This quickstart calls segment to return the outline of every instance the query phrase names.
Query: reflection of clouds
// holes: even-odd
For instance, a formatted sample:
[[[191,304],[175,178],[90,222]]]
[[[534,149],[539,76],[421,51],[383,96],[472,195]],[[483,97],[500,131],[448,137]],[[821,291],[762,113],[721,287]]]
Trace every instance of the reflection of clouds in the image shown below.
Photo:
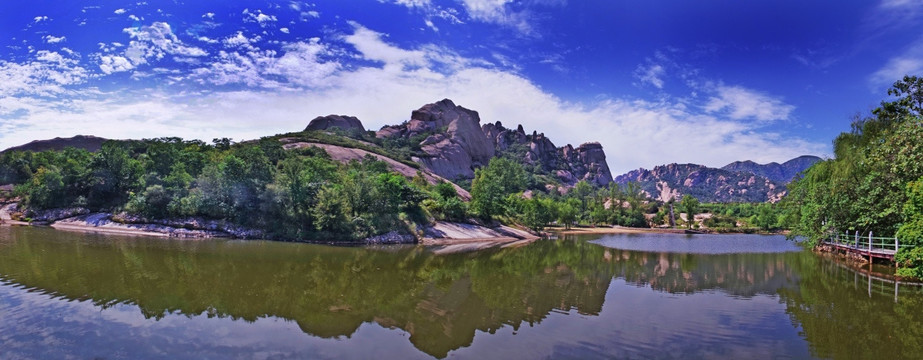
[[[207,358],[376,358],[386,354],[402,354],[401,358],[426,358],[425,354],[415,349],[406,339],[407,332],[365,323],[347,340],[351,345],[343,346],[344,339],[323,339],[306,335],[295,322],[276,318],[260,318],[253,322],[223,318],[210,318],[205,314],[188,316],[171,313],[156,321],[145,318],[137,306],[122,304],[103,309],[88,301],[66,301],[11,285],[2,284],[0,290],[0,347],[4,349],[1,357],[20,358],[129,358],[136,359],[169,357],[194,359]]]
[[[508,326],[492,334],[478,332],[471,347],[455,350],[449,355],[464,358],[544,358],[551,354],[569,358],[628,358],[641,357],[664,358],[810,358],[806,343],[799,336],[799,328],[793,326],[777,296],[761,295],[742,299],[715,292],[706,292],[687,295],[672,295],[654,291],[646,287],[637,287],[617,279],[612,281],[606,296],[604,307],[598,316],[577,316],[575,311],[565,314],[551,313],[538,327],[521,327],[514,333]]]

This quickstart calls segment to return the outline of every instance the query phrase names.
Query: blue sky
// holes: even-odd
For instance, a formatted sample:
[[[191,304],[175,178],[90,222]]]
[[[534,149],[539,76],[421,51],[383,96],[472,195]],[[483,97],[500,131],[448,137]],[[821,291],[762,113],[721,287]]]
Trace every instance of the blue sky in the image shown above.
[[[856,1],[703,1],[425,0],[197,2],[76,2],[40,1],[0,3],[0,149],[37,139],[88,134],[112,138],[145,138],[167,136],[205,139],[224,137],[244,140],[302,129],[314,116],[332,114],[356,115],[371,129],[408,120],[411,110],[446,97],[479,112],[482,120],[544,132],[559,146],[595,140],[603,144],[613,173],[678,161],[720,166],[735,160],[782,161],[802,154],[829,155],[833,137],[849,128],[851,116],[869,111],[885,98],[888,86],[906,74],[923,74],[923,3],[910,0]]]

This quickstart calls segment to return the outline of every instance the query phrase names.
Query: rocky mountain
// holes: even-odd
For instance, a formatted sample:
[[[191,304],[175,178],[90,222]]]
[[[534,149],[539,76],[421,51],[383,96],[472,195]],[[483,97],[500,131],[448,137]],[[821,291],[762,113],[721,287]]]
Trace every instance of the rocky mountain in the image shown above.
[[[773,181],[781,183],[787,183],[792,181],[797,174],[805,170],[817,162],[823,160],[816,156],[805,155],[792,159],[781,164],[774,162],[766,164],[758,164],[752,161],[740,161],[734,162],[723,167],[720,169],[736,172],[748,173],[765,177]]]
[[[505,128],[500,122],[481,125],[478,113],[455,104],[449,98],[426,106],[412,112],[410,120],[400,125],[386,126],[376,133],[376,137],[386,139],[418,139],[423,155],[413,158],[428,170],[447,179],[473,179],[475,168],[486,165],[493,156],[506,155],[521,159],[523,164],[531,166],[534,170],[554,176],[564,184],[571,185],[582,179],[600,185],[607,185],[612,179],[601,144],[595,143],[585,143],[575,148],[570,145],[558,148],[543,134],[535,132],[527,135],[521,125],[515,130]]]
[[[64,138],[58,137],[46,140],[36,140],[23,145],[12,147],[2,151],[4,152],[17,151],[32,151],[37,152],[49,150],[62,150],[68,147],[83,149],[93,152],[98,151],[107,139],[94,136],[79,135],[69,138]]]
[[[515,130],[506,128],[499,122],[485,124],[482,128],[484,133],[492,142],[498,153],[507,153],[516,158],[520,158],[523,164],[530,165],[542,172],[552,175],[565,184],[571,185],[582,179],[600,186],[608,185],[612,180],[612,176],[607,164],[605,154],[600,144],[595,142],[584,143],[575,148],[569,144],[563,147],[557,147],[544,134],[533,131],[532,135],[527,135],[520,124]]]
[[[329,115],[327,116],[319,116],[312,120],[306,128],[305,131],[323,130],[327,130],[331,128],[337,128],[348,131],[353,130],[365,131],[365,129],[361,122],[358,118],[352,116],[338,115]]]
[[[703,202],[774,202],[779,200],[786,192],[784,185],[759,175],[713,168],[694,164],[670,164],[655,167],[651,170],[639,169],[616,177],[614,181],[620,184],[634,182],[640,185],[641,190],[647,193],[650,197],[661,201],[678,200],[685,195],[691,195]]]

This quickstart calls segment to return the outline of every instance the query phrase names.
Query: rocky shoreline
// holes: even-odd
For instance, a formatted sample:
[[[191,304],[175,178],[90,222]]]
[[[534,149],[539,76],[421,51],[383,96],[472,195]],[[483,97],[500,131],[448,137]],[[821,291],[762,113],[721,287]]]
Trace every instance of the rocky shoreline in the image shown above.
[[[150,219],[135,215],[120,213],[93,212],[84,208],[70,208],[35,211],[27,210],[21,213],[17,203],[0,206],[0,224],[8,225],[39,226],[48,226],[57,230],[98,232],[125,235],[138,235],[190,239],[227,238],[244,239],[265,239],[263,231],[242,227],[223,220],[211,220],[195,217],[176,219]],[[419,229],[420,237],[394,231],[370,237],[353,243],[370,245],[403,244],[417,244],[444,246],[466,243],[465,247],[471,247],[473,243],[505,244],[526,240],[531,241],[540,237],[526,231],[505,226],[490,228],[478,225],[442,222],[436,222],[435,224]],[[482,245],[477,248],[493,247]]]

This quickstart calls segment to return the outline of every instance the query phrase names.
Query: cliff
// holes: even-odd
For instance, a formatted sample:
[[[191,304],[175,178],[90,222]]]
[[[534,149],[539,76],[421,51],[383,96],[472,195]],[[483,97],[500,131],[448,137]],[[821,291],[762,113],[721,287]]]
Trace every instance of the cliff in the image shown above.
[[[507,155],[545,174],[552,175],[566,185],[572,185],[581,179],[603,187],[613,180],[602,147],[599,143],[585,143],[575,148],[569,144],[563,147],[557,147],[542,133],[526,134],[521,124],[515,130],[506,128],[499,122],[480,125],[480,118],[477,112],[457,105],[448,98],[438,102],[426,105],[412,112],[410,120],[400,125],[386,126],[376,133],[376,137],[384,139],[422,139],[419,144],[423,154],[414,159],[429,171],[448,179],[473,179],[475,168],[486,165],[493,156]]]

